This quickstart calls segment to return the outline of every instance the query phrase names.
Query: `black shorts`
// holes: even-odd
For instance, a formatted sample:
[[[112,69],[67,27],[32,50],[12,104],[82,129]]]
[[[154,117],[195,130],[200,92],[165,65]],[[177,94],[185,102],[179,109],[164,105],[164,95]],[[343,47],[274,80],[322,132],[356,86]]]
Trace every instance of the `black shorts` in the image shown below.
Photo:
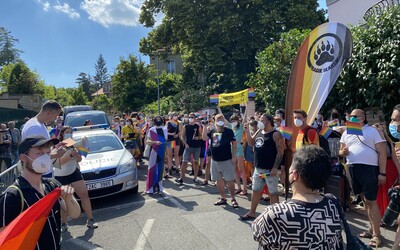
[[[54,178],[59,181],[62,185],[68,185],[74,182],[78,181],[83,180],[83,178],[79,169],[77,168],[73,173],[67,176],[55,176]]]
[[[377,166],[362,164],[348,164],[347,167],[351,178],[350,183],[351,183],[354,194],[358,194],[363,193],[366,199],[370,201],[376,200],[378,189],[378,183],[379,167]]]
[[[202,141],[201,144],[200,154],[200,158],[205,158],[206,154],[206,142],[204,141]]]
[[[137,142],[134,140],[126,140],[125,143],[125,148],[128,149],[135,149],[136,147]]]

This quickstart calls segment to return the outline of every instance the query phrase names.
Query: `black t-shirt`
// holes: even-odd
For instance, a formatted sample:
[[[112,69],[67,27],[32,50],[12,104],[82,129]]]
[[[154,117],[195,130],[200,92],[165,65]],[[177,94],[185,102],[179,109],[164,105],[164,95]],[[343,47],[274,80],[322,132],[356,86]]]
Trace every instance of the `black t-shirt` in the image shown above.
[[[210,148],[211,150],[212,159],[216,161],[224,161],[232,159],[232,153],[231,142],[236,140],[233,132],[232,129],[227,128],[225,127],[222,133],[215,130],[211,130],[208,134],[208,136],[211,140]]]
[[[200,128],[198,124],[187,124],[186,126],[185,124],[186,132],[186,141],[190,148],[199,148],[201,147],[201,143],[200,136],[201,138]],[[194,137],[199,137],[199,140],[194,140]]]
[[[273,130],[265,134],[263,134],[261,130],[256,134],[255,139],[254,151],[255,153],[255,167],[262,169],[267,169],[271,170],[273,168],[275,161],[277,153],[276,145],[274,140],[273,139],[273,135],[275,132],[279,133],[278,131],[274,130]]]
[[[167,125],[167,129],[168,133],[180,134],[179,133],[179,124],[178,122],[176,123],[172,121],[168,121]],[[168,135],[168,141],[176,140],[179,138],[176,138],[172,135]]]
[[[48,250],[60,249],[61,236],[60,233],[61,226],[60,205],[58,200],[54,205],[48,216],[38,240],[36,247],[36,249],[50,249]],[[6,226],[21,213],[21,197],[19,191],[15,188],[8,188],[7,192],[0,196],[0,227]],[[22,191],[24,200],[24,205],[23,212],[44,196],[34,188],[33,188],[27,180],[21,176],[19,176],[13,185],[17,186]],[[56,179],[42,179],[42,183],[44,184],[45,194],[47,194],[52,191],[57,187],[62,186]]]

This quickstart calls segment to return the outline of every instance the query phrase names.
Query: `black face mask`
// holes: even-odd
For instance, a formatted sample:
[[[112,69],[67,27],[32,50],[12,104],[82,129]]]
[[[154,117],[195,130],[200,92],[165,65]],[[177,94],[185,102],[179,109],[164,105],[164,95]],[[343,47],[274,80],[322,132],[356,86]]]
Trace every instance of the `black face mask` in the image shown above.
[[[162,126],[162,121],[157,121],[153,124],[155,124],[155,126]]]

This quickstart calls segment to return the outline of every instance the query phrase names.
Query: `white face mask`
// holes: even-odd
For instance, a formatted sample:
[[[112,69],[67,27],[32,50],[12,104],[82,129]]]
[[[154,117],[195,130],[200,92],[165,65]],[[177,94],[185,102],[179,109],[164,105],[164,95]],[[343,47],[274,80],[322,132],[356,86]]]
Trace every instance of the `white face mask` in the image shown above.
[[[260,120],[257,125],[258,129],[263,130],[265,127],[264,122],[263,124]]]
[[[124,122],[122,122],[118,123],[122,126],[124,126]]]
[[[70,133],[65,133],[64,135],[64,139],[67,139],[72,137],[72,134]]]
[[[50,171],[52,167],[52,161],[49,154],[44,154],[42,155],[34,160],[33,159],[32,165],[32,169],[37,173],[42,174]],[[28,158],[32,159],[28,156]]]
[[[193,118],[189,118],[189,122],[191,123],[195,121],[194,120]]]
[[[218,121],[216,122],[217,126],[221,126],[220,127],[224,126],[225,122],[224,124],[224,121]]]
[[[178,116],[173,116],[173,120],[177,120],[178,118]]]
[[[236,121],[231,123],[232,127],[236,127],[238,124],[238,122]]]
[[[295,119],[294,120],[294,125],[297,127],[301,127],[303,125],[303,121],[297,118]]]
[[[277,128],[278,126],[276,122],[274,122],[274,128]]]

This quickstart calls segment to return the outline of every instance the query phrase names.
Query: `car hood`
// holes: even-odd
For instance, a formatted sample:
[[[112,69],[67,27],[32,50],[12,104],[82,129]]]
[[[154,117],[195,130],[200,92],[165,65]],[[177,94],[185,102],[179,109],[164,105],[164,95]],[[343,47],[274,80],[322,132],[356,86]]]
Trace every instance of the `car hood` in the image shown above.
[[[96,170],[100,170],[114,168],[129,161],[133,157],[128,150],[124,149],[120,149],[122,150],[117,150],[106,152],[90,154],[86,157],[83,157],[82,161],[79,163],[81,172],[91,172]]]

